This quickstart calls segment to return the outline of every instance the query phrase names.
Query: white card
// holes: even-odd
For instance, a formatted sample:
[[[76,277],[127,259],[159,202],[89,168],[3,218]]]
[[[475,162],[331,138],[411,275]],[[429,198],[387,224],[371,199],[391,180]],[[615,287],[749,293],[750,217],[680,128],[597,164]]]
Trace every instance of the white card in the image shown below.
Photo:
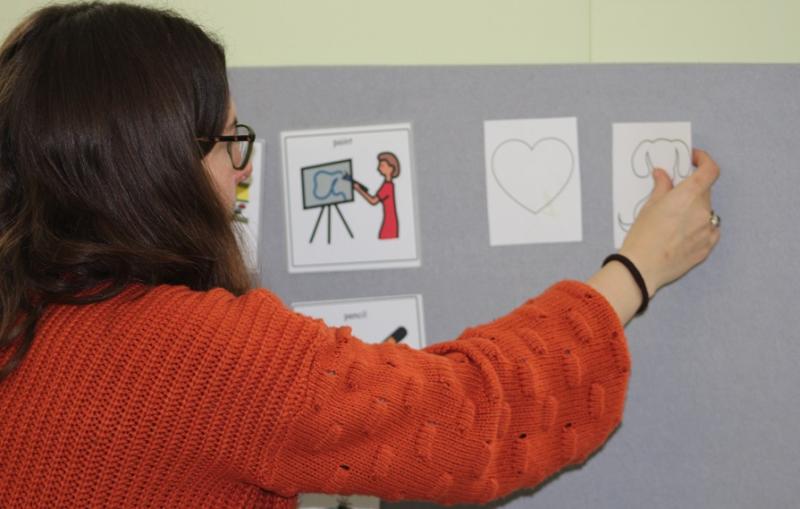
[[[672,177],[673,185],[677,185],[692,173],[693,169],[691,158],[692,149],[691,134],[691,124],[687,122],[667,122],[663,123],[613,123],[613,201],[614,245],[617,250],[621,247],[627,234],[642,208],[649,198],[654,186],[654,182],[652,174],[653,168],[662,168]]]
[[[241,251],[249,272],[259,272],[258,248],[261,186],[263,167],[263,156],[264,144],[263,140],[256,140],[253,145],[253,152],[251,156],[253,170],[250,177],[237,186],[234,218],[236,222],[235,228]]]
[[[322,319],[328,326],[350,326],[354,336],[366,343],[380,343],[395,333],[402,327],[406,332],[401,342],[417,349],[422,348],[425,344],[423,323],[422,296],[418,294],[408,295],[306,302],[293,303],[294,310],[308,316]]]
[[[289,272],[340,271],[420,266],[416,206],[415,171],[412,154],[412,137],[410,123],[320,130],[285,132],[281,134]]]
[[[537,243],[572,242],[582,241],[581,193],[577,130],[577,121],[575,117],[542,119],[494,120],[484,121],[485,161],[490,242],[491,246]]]

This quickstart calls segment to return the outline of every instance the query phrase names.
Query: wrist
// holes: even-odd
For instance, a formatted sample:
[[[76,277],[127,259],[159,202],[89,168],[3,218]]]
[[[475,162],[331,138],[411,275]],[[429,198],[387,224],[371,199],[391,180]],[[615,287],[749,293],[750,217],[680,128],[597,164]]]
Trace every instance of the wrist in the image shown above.
[[[622,248],[618,252],[618,254],[625,256],[634,264],[640,273],[645,284],[649,298],[653,297],[660,286],[656,271],[653,269],[644,256],[640,256],[636,251]],[[632,274],[630,279],[633,279]]]
[[[621,263],[615,260],[606,264],[591,277],[587,280],[587,284],[602,294],[615,310],[620,320],[624,324],[631,320],[642,304],[642,293],[628,269]]]

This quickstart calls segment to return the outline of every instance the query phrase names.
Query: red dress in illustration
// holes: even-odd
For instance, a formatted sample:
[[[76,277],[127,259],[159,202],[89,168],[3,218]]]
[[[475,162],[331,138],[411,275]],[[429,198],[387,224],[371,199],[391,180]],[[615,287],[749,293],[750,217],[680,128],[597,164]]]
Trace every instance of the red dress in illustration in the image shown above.
[[[393,182],[389,181],[382,184],[377,193],[377,197],[382,202],[384,216],[381,228],[379,232],[379,239],[391,239],[398,238],[398,223],[395,204],[395,195]]]
[[[400,166],[399,161],[395,154],[388,152],[383,152],[377,155],[378,163],[377,171],[384,177],[384,182],[374,196],[370,195],[362,185],[354,181],[354,189],[370,204],[374,206],[381,202],[383,209],[383,220],[377,237],[382,240],[395,239],[399,238],[399,226],[395,198],[395,191],[393,180],[400,175]]]

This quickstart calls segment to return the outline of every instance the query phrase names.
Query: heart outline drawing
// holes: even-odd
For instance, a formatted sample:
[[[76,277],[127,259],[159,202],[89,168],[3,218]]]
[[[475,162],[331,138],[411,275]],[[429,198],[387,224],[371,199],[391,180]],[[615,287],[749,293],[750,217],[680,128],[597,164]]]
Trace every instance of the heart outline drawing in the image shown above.
[[[538,140],[532,145],[521,139],[508,139],[498,145],[493,152],[491,158],[492,174],[495,180],[503,192],[513,201],[521,207],[535,215],[545,209],[561,195],[571,180],[575,166],[575,156],[571,148],[568,143],[561,139],[556,137],[546,137]],[[520,143],[527,147],[530,153],[535,152],[537,146],[544,142],[554,142],[563,145],[570,157],[570,167],[569,172],[563,183],[556,193],[542,206],[534,210],[517,198],[503,183],[497,172],[497,167],[495,162],[498,151],[504,146],[510,143]]]

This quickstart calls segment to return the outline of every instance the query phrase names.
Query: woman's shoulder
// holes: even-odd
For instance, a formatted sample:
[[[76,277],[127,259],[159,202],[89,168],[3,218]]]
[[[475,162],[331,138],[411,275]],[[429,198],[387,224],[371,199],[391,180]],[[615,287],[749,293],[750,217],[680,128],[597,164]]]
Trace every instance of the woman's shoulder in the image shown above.
[[[211,349],[227,350],[241,347],[260,338],[271,338],[276,341],[281,341],[282,324],[294,323],[293,314],[271,291],[264,288],[255,288],[239,296],[223,288],[199,290],[183,285],[145,285],[137,283],[127,286],[115,296],[92,304],[76,305],[61,304],[49,306],[40,323],[37,344],[41,347],[68,342],[101,355],[105,352],[114,357],[121,348],[134,357],[149,358],[149,352],[162,352],[158,355],[182,355],[189,351]],[[299,328],[318,329],[322,326],[307,324]],[[72,341],[76,334],[80,335],[82,341]],[[159,362],[154,358],[147,362]]]
[[[139,282],[127,285],[118,293],[109,298],[89,304],[76,305],[59,304],[48,306],[45,312],[45,319],[68,319],[79,314],[83,320],[90,320],[94,322],[122,322],[139,327],[143,330],[163,327],[173,324],[191,324],[213,327],[227,320],[232,316],[245,314],[250,316],[270,314],[277,310],[286,310],[284,303],[272,292],[265,288],[254,288],[240,295],[235,294],[225,288],[217,287],[206,290],[194,289],[182,284],[169,284],[147,285]]]
[[[251,289],[241,295],[237,295],[225,288],[217,287],[205,290],[193,289],[186,285],[173,284],[146,285],[139,283],[134,283],[127,286],[116,296],[111,299],[109,304],[122,305],[126,304],[139,305],[161,309],[176,309],[185,308],[190,311],[198,311],[197,307],[216,307],[241,306],[251,304],[271,304],[285,306],[279,297],[268,289],[260,287]]]
[[[213,287],[209,289],[194,289],[184,284],[164,284],[150,285],[139,282],[133,282],[124,287],[115,298],[123,300],[134,300],[146,297],[153,299],[162,298],[166,296],[170,296],[184,298],[211,298],[231,300],[241,298],[277,298],[273,292],[266,288],[262,287],[255,287],[250,289],[241,295],[237,295],[225,288],[221,287]]]

